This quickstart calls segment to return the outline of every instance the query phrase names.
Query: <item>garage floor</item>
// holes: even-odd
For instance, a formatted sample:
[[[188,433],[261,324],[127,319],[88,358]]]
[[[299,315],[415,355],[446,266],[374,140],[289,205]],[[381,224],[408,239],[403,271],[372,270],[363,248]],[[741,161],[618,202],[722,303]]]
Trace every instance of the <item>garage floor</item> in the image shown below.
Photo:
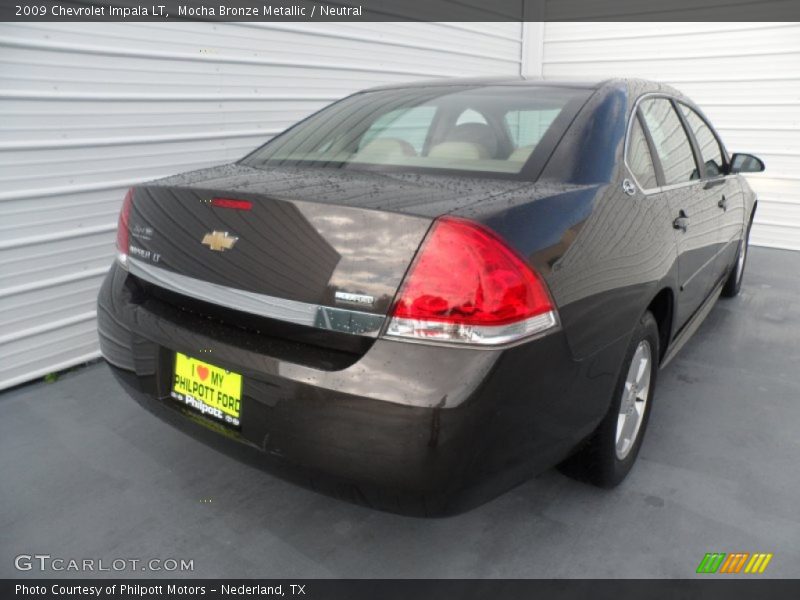
[[[193,558],[196,577],[690,577],[706,552],[773,552],[766,576],[800,577],[800,270],[800,253],[754,248],[741,297],[719,302],[695,337],[662,374],[650,426],[636,469],[618,489],[605,492],[574,481],[552,470],[472,512],[447,519],[425,520],[382,513],[321,496],[240,464],[171,429],[124,397],[105,365],[97,364],[65,375],[54,384],[35,383],[0,394],[0,577],[24,575],[12,569],[15,554],[43,553],[66,558]]]

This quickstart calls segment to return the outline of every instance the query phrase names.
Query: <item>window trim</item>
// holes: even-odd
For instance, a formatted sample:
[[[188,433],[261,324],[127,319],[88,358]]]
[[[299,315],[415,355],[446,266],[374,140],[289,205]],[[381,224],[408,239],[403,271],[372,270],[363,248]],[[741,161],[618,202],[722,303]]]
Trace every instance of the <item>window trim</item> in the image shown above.
[[[719,143],[723,153],[723,158],[728,161],[727,152],[716,131],[701,112],[690,102],[665,92],[648,92],[639,96],[634,103],[627,125],[623,150],[623,163],[628,174],[639,190],[646,196],[705,183],[710,179],[730,178],[736,175],[728,173],[720,177],[705,178],[705,167],[702,163],[702,157],[698,163],[698,156],[696,150],[697,143],[691,128],[687,129],[685,118],[676,104],[681,103],[694,110],[702,119],[712,132]],[[675,184],[666,185],[660,158],[657,153],[649,130],[641,112],[641,103],[646,100],[661,98],[669,100],[673,110],[677,113],[689,141],[700,178]],[[645,189],[637,179],[627,160],[632,127],[634,118],[640,119],[640,124],[643,128],[655,169],[658,187]]]

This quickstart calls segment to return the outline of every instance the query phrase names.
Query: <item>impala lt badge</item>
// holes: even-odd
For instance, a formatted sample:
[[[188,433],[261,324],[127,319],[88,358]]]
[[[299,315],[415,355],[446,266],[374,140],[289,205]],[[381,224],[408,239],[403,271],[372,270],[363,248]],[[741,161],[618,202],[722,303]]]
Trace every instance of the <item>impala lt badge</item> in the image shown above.
[[[202,241],[202,244],[206,245],[213,251],[222,251],[232,249],[239,238],[235,236],[231,236],[228,232],[213,231],[213,232],[205,234]]]
[[[371,306],[374,304],[374,297],[370,295],[336,291],[335,294],[335,299],[338,301],[362,305]]]

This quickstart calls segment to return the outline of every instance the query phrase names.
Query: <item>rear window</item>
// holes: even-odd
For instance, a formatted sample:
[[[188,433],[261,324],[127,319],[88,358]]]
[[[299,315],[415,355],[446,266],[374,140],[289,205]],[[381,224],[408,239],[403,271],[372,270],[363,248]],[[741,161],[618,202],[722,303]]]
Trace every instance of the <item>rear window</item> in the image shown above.
[[[504,118],[507,127],[512,140],[517,148],[528,146],[536,146],[560,112],[560,108],[552,110],[515,110],[507,112]]]
[[[286,166],[311,166],[329,168],[359,168],[379,170],[452,171],[490,175],[527,176],[526,165],[544,161],[552,151],[572,119],[591,93],[589,89],[542,86],[441,86],[372,91],[354,95],[328,107],[275,138],[246,158],[243,163],[255,167]]]
[[[402,109],[394,110],[378,118],[362,137],[358,145],[358,151],[361,152],[371,144],[375,145],[377,140],[401,140],[408,143],[415,153],[419,154],[423,152],[426,139],[436,112],[435,107],[427,106],[422,106],[409,109]]]

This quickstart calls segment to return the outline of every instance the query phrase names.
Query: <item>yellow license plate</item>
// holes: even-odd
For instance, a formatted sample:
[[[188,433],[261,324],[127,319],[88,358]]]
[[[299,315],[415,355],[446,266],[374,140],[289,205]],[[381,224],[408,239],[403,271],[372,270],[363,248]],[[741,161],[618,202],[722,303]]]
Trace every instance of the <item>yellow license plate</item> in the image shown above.
[[[240,426],[242,375],[229,371],[180,353],[176,353],[174,374],[171,393],[173,398],[198,411],[205,415],[237,427]]]

